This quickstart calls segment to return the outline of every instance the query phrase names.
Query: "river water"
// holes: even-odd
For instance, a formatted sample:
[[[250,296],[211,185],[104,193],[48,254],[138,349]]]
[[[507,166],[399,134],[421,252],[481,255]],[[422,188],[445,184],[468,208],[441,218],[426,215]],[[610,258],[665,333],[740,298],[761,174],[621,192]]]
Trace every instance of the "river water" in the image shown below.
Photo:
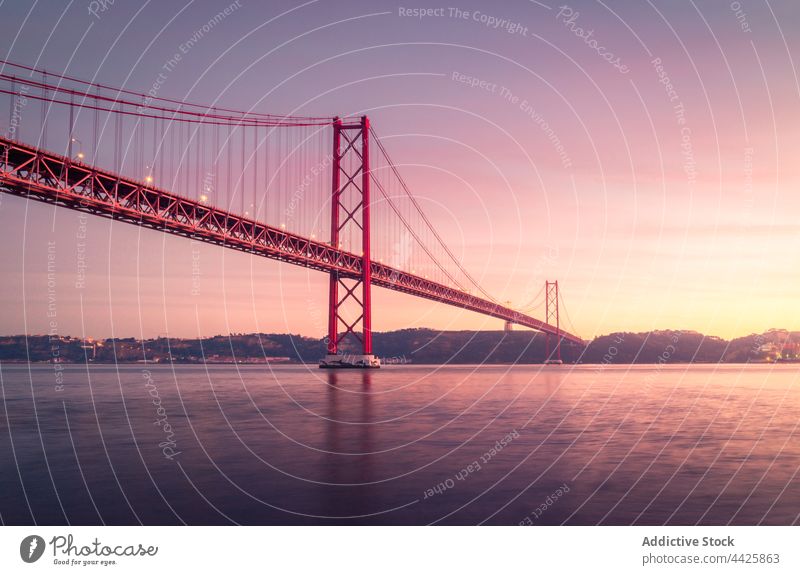
[[[312,366],[67,366],[0,365],[3,408],[0,419],[0,516],[3,524],[526,524],[531,525],[586,524],[794,524],[800,522],[800,366],[389,366],[374,371],[324,371]]]

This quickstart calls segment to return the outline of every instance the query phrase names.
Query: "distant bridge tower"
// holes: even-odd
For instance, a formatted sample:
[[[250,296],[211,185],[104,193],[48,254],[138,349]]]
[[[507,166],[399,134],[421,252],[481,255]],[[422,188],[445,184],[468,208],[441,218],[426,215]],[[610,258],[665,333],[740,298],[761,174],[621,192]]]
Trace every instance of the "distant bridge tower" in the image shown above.
[[[504,324],[504,330],[505,332],[509,332],[513,331],[513,322],[510,320],[506,320]],[[505,302],[507,307],[511,307],[512,302],[511,301],[507,301]]]
[[[562,364],[560,349],[561,349],[561,338],[559,312],[559,303],[558,280],[552,282],[546,280],[545,293],[545,305],[546,311],[545,318],[545,322],[556,327],[557,336],[546,334],[546,348],[545,363],[550,364]],[[551,344],[551,337],[555,337],[555,349]],[[554,353],[550,353],[552,348]]]
[[[372,368],[380,367],[380,361],[372,354],[371,325],[371,268],[370,245],[370,208],[369,119],[364,115],[358,122],[344,124],[340,118],[334,119],[333,130],[332,193],[331,210],[331,246],[341,250],[341,233],[354,227],[360,230],[362,266],[361,274],[359,278],[344,277],[337,271],[330,272],[329,296],[329,328],[326,358],[320,362],[320,367],[327,368],[349,367]],[[339,347],[339,327],[344,329],[342,339],[349,336],[357,340],[362,348],[362,355],[341,354]],[[359,253],[355,246],[347,246],[351,252]],[[360,285],[362,294],[356,293]]]

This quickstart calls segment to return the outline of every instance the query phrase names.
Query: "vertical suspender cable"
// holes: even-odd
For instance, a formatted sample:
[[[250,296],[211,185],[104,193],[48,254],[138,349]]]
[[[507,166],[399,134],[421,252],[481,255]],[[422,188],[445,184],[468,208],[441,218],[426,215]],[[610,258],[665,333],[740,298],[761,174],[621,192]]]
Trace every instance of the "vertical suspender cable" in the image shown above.
[[[158,120],[154,118],[151,120],[152,124],[152,145],[151,150],[152,158],[149,173],[153,181],[155,181],[157,175],[156,172],[156,166],[158,150],[157,128],[157,124]],[[164,184],[158,179],[158,185],[161,186]]]
[[[42,72],[42,82],[44,85],[43,90],[42,111],[42,130],[41,135],[42,147],[47,148],[47,116],[49,111],[48,92],[46,88],[47,82],[47,72]]]
[[[189,153],[188,149],[190,142],[190,128],[188,122],[182,122],[184,127],[180,143],[181,147],[181,155],[180,164],[183,170],[184,182],[184,195],[190,196],[190,185],[189,181],[190,173],[188,167]]]
[[[71,93],[70,97],[69,112],[69,125],[68,129],[69,131],[68,152],[68,156],[71,161],[73,158],[73,149],[72,145],[73,141],[74,125],[74,97]]]
[[[257,221],[258,206],[257,199],[258,164],[258,128],[257,126],[253,128],[253,138],[254,142],[253,151],[253,191],[252,195],[253,199],[252,218]]]
[[[203,193],[203,188],[202,173],[200,157],[200,147],[202,132],[201,132],[203,125],[202,123],[195,125],[195,135],[194,139],[195,149],[195,172],[196,176],[195,189],[195,198],[199,200]]]
[[[99,113],[98,106],[95,106],[93,117],[93,144],[92,163],[97,166],[97,156],[98,150],[100,146],[99,141],[99,134],[98,129],[99,117]],[[99,102],[100,88],[96,87],[95,92],[95,102]]]
[[[226,206],[226,210],[230,210],[233,202],[233,196],[231,188],[232,164],[233,165],[231,144],[232,140],[232,125],[228,123],[227,137],[226,141],[227,151],[226,176],[227,174],[226,200],[227,198]]]
[[[245,172],[245,151],[246,145],[244,124],[240,122],[241,140],[241,171],[238,179],[239,181],[239,189],[241,197],[241,210],[239,215],[243,217],[246,213],[245,206],[245,201],[244,184],[245,180],[244,176]]]

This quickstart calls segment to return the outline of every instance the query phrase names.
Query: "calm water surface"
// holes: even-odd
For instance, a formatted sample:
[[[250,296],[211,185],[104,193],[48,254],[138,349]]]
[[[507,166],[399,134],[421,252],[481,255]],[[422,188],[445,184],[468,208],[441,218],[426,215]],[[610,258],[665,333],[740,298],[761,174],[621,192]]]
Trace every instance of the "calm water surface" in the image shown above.
[[[5,524],[360,524],[794,524],[800,513],[800,366],[667,366],[659,367],[535,366],[388,366],[382,370],[326,372],[313,367],[218,366],[69,366],[58,374],[51,365],[0,365],[3,407],[0,418],[0,519]]]

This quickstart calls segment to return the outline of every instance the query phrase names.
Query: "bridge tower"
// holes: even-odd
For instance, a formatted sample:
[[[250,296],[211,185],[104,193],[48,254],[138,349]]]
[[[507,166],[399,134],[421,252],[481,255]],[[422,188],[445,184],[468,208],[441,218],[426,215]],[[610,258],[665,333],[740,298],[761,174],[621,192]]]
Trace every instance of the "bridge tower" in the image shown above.
[[[504,323],[504,330],[505,332],[509,332],[513,331],[513,322],[510,320],[506,320]],[[506,301],[505,303],[506,307],[507,307],[511,308],[512,302],[510,301]]]
[[[557,335],[546,334],[546,345],[545,364],[562,364],[561,353],[561,338],[559,315],[559,302],[558,281],[551,282],[546,280],[545,293],[545,305],[546,311],[545,318],[545,322],[556,327]],[[551,337],[555,337],[555,349],[551,345]],[[554,349],[552,354],[551,349]]]
[[[380,360],[373,355],[371,334],[371,267],[370,244],[370,208],[369,121],[368,116],[362,116],[359,121],[345,123],[339,118],[334,118],[333,129],[331,223],[331,246],[358,254],[357,246],[343,245],[345,234],[349,237],[352,229],[360,239],[360,249],[362,261],[362,269],[359,277],[346,277],[337,271],[330,271],[329,290],[329,316],[327,346],[327,355],[320,363],[321,368],[380,368]],[[340,341],[348,337],[355,339],[361,348],[362,354],[342,354],[340,348]],[[344,330],[339,338],[340,328]]]

